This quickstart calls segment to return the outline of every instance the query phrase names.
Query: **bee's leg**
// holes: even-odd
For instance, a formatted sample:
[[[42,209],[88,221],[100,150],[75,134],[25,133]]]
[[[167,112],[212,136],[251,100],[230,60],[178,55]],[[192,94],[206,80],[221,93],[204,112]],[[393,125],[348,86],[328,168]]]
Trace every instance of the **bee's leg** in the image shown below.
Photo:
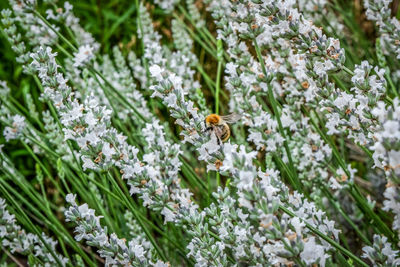
[[[222,139],[221,141],[220,137],[217,136],[217,143],[220,147],[222,143]]]

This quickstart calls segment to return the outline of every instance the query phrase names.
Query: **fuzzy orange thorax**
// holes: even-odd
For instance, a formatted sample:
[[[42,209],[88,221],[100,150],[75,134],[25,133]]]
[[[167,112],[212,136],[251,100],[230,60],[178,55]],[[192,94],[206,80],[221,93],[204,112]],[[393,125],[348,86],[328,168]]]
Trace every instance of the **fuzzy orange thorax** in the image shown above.
[[[208,115],[205,119],[207,125],[218,125],[221,120],[220,116],[216,114],[212,114]]]

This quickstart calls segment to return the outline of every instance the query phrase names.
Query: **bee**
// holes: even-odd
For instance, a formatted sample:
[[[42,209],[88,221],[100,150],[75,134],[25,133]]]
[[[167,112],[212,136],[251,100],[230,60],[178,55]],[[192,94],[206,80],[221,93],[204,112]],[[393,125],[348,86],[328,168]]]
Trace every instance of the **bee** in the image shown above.
[[[210,131],[214,132],[214,133],[218,139],[218,144],[222,144],[220,143],[225,142],[229,139],[231,132],[228,123],[234,123],[238,121],[241,117],[240,115],[233,113],[225,116],[221,116],[216,114],[212,114],[208,115],[205,119],[206,129],[206,131]]]

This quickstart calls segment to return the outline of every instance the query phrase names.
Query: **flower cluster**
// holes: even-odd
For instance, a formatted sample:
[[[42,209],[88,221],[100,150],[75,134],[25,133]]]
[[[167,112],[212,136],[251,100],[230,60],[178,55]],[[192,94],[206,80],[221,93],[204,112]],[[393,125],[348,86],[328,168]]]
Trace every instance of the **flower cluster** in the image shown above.
[[[256,145],[258,150],[277,153],[288,163],[287,152],[283,148],[284,141],[288,143],[293,162],[301,179],[311,180],[311,184],[319,180],[328,180],[332,188],[340,188],[338,181],[326,171],[327,163],[331,157],[331,148],[324,142],[316,131],[312,129],[309,117],[302,114],[302,104],[313,107],[316,99],[317,84],[305,75],[307,73],[305,56],[300,56],[296,45],[290,47],[289,37],[280,32],[282,28],[277,23],[270,26],[271,22],[267,19],[254,23],[256,19],[262,19],[258,14],[258,10],[254,4],[249,4],[249,8],[242,4],[236,4],[215,2],[212,6],[214,19],[220,29],[219,35],[229,46],[227,50],[232,61],[226,64],[227,82],[226,86],[231,92],[231,98],[230,105],[231,111],[244,115],[244,124],[250,127],[248,140]],[[252,56],[246,43],[249,38],[269,52],[262,57],[265,62],[260,62]],[[287,101],[282,108],[272,112],[263,102],[266,96],[283,99]],[[283,12],[287,9],[292,10],[290,3],[280,7],[281,11],[271,8],[277,12]],[[276,46],[275,38],[283,45]],[[350,181],[353,177],[347,177],[346,180]],[[277,35],[272,39],[268,38],[272,35]],[[268,8],[265,3],[261,8]],[[294,134],[288,136],[289,131]],[[281,130],[278,123],[282,125]],[[284,19],[277,15],[277,18]]]
[[[303,14],[309,19],[310,19],[318,26],[324,25],[324,30],[330,34],[338,36],[343,36],[346,32],[346,28],[345,28],[341,19],[337,14],[330,9],[329,2],[325,0],[302,0],[298,2],[298,7],[299,11]]]
[[[28,137],[37,137],[37,132],[33,131],[31,127],[29,127],[25,116],[16,113],[14,107],[8,103],[7,98],[10,93],[10,89],[5,81],[0,81],[0,105],[1,103],[0,112],[0,120],[5,126],[2,133],[7,142],[11,140],[20,139],[27,143],[32,143]],[[38,151],[37,147],[35,147],[35,150]]]
[[[335,233],[336,239],[338,233],[332,222],[327,219],[322,211],[318,211],[321,215],[315,218],[316,207],[303,198],[299,193],[292,195],[277,194],[276,199],[271,199],[270,195],[274,190],[278,193],[284,188],[283,184],[276,185],[275,179],[278,180],[278,176],[271,182],[268,177],[273,174],[278,175],[278,171],[270,170],[259,174],[253,163],[256,152],[246,152],[244,145],[240,147],[229,143],[219,144],[215,135],[209,136],[204,130],[203,119],[192,107],[192,102],[184,99],[182,79],[174,73],[161,69],[157,64],[149,68],[153,77],[159,81],[159,86],[153,86],[154,95],[162,98],[164,103],[171,109],[171,115],[177,119],[177,123],[183,127],[182,133],[184,140],[193,144],[198,147],[199,159],[208,162],[207,168],[218,171],[222,174],[232,177],[232,184],[238,191],[239,201],[237,205],[248,208],[244,217],[255,218],[255,225],[263,224],[267,228],[253,229],[249,221],[236,230],[238,235],[232,240],[220,238],[227,243],[235,245],[239,250],[235,256],[239,261],[251,262],[250,258],[259,263],[269,262],[270,254],[246,254],[244,248],[254,246],[254,240],[246,239],[259,231],[265,231],[274,225],[270,222],[275,218],[280,221],[275,215],[281,202],[285,199],[297,217],[299,223],[304,220],[312,225],[316,225],[326,233]],[[317,262],[324,264],[327,256],[326,252],[330,247],[326,244],[319,246],[313,237],[309,251],[304,252],[305,261],[310,263]],[[299,237],[298,243],[294,242],[293,246],[297,248],[297,254],[289,253],[285,256],[290,259],[299,255],[304,247],[303,240]],[[190,255],[200,256],[201,247],[197,238],[193,238]],[[227,219],[228,226],[216,224],[215,231],[229,232],[229,222]],[[212,215],[227,204],[222,201],[217,207],[210,206]],[[275,246],[290,251],[285,244],[275,240]],[[320,248],[321,253],[314,257],[310,253],[316,247]],[[202,256],[197,262],[211,263],[206,257]],[[218,243],[211,247],[212,251],[218,247],[223,250],[222,243]],[[280,255],[277,261],[283,263],[289,261]],[[283,236],[288,235],[287,228],[283,228],[281,233]],[[237,239],[244,241],[243,246],[238,246]],[[271,206],[272,210],[264,210],[260,208]],[[281,236],[271,236],[272,240]],[[277,256],[281,254],[282,250],[278,250]],[[254,212],[257,216],[248,216]],[[289,219],[284,215],[282,219]],[[266,233],[259,233],[260,237]],[[223,226],[225,230],[219,230]],[[266,238],[265,242],[271,241]],[[254,253],[258,250],[252,249]],[[308,231],[304,230],[303,235]],[[230,227],[234,226],[233,222]]]
[[[32,255],[37,258],[38,262],[42,262],[43,266],[53,266],[61,263],[63,267],[68,263],[68,259],[56,253],[56,247],[58,243],[43,233],[41,237],[31,233],[26,233],[16,221],[15,216],[8,211],[6,203],[4,199],[0,198],[0,239],[2,247],[8,250],[12,253],[16,253],[26,255]]]
[[[188,189],[181,188],[177,174],[180,166],[179,159],[179,146],[170,144],[165,140],[163,129],[156,120],[151,124],[146,124],[143,134],[149,149],[143,157],[143,161],[139,161],[138,154],[139,150],[132,146],[128,145],[124,136],[120,134],[109,124],[111,111],[99,105],[94,97],[88,97],[82,105],[76,99],[72,99],[73,94],[62,75],[57,70],[59,66],[55,61],[55,57],[50,48],[45,49],[41,48],[38,52],[31,55],[34,60],[32,64],[38,72],[43,84],[47,97],[52,100],[58,110],[66,139],[76,141],[80,148],[80,153],[84,169],[106,170],[113,166],[119,167],[121,172],[131,187],[130,192],[138,195],[143,201],[143,205],[161,213],[164,217],[166,222],[171,221],[185,221],[187,213],[196,214],[197,205],[190,200],[191,194]]]
[[[24,70],[28,72],[30,71],[25,66],[29,61],[29,55],[26,51],[26,47],[24,41],[23,43],[21,35],[18,31],[16,24],[17,20],[16,18],[12,16],[12,11],[9,9],[5,9],[1,11],[1,17],[2,15],[1,21],[3,25],[3,29],[6,36],[9,41],[12,45],[12,47],[13,51],[17,54],[16,61],[19,63],[24,65]]]
[[[379,126],[373,136],[375,143],[371,147],[375,166],[385,171],[386,176],[388,180],[384,194],[386,200],[384,202],[384,210],[392,211],[395,215],[393,223],[393,229],[400,231],[400,203],[398,199],[398,195],[400,191],[400,112],[400,103],[398,98],[393,99],[393,105],[386,106],[384,102],[378,102],[377,106],[372,112],[379,122]]]
[[[55,61],[56,54],[51,52],[51,48],[47,47],[46,49],[41,47],[37,53],[32,53],[31,56],[33,60],[32,65],[37,72],[44,88],[44,96],[52,101],[59,113],[61,122],[65,128],[63,129],[66,140],[72,140],[76,141],[80,148],[80,152],[83,163],[83,168],[96,169],[105,169],[119,161],[137,161],[136,155],[138,151],[132,147],[125,147],[124,141],[126,138],[112,129],[107,128],[110,122],[110,117],[111,111],[104,106],[100,106],[95,98],[91,96],[85,99],[85,109],[83,105],[79,103],[77,99],[72,99],[73,93],[67,83],[62,74],[58,72],[59,65]]]
[[[17,139],[22,133],[26,126],[25,119],[23,116],[17,115],[11,116],[13,117],[8,118],[9,123],[10,121],[11,126],[6,126],[4,129],[3,134],[7,142],[8,141],[13,139]]]
[[[37,48],[42,45],[53,45],[58,42],[58,38],[57,34],[53,31],[49,30],[47,25],[41,20],[36,17],[32,11],[36,8],[37,3],[35,0],[29,1],[10,0],[9,2],[13,10],[15,17],[16,23],[17,21],[24,31],[25,37],[30,40],[30,43],[32,46]],[[52,25],[53,29],[59,30],[59,27]]]
[[[393,250],[390,243],[388,242],[386,237],[378,235],[374,235],[373,240],[374,241],[372,246],[367,246],[363,247],[363,253],[362,257],[367,259],[375,266],[398,266],[400,263],[399,250]]]
[[[360,65],[356,65],[353,76],[351,80],[354,86],[349,93],[339,89],[331,91],[321,102],[324,108],[327,112],[326,116],[327,120],[326,126],[328,130],[328,134],[348,133],[348,137],[355,142],[364,146],[371,142],[372,135],[375,131],[375,125],[376,118],[371,112],[385,93],[386,89],[386,81],[383,76],[384,70],[377,67],[373,68],[367,61],[363,61]],[[373,69],[377,75],[372,74]]]
[[[159,7],[167,12],[172,12],[174,8],[174,6],[180,1],[176,0],[155,0],[154,3],[159,6]]]
[[[395,17],[391,17],[391,10],[388,5],[393,1],[389,0],[365,0],[363,1],[366,11],[366,15],[369,20],[374,21],[377,26],[383,42],[386,54],[396,53],[397,59],[400,58],[400,51],[399,47],[400,41],[400,24],[399,20]]]
[[[69,193],[66,198],[67,202],[71,205],[65,212],[66,221],[76,223],[75,232],[76,232],[75,239],[78,241],[85,240],[88,245],[98,248],[98,252],[101,257],[105,259],[105,266],[112,266],[116,265],[133,266],[142,265],[160,267],[166,267],[169,265],[157,259],[153,259],[149,249],[144,247],[136,238],[126,242],[126,240],[120,239],[114,233],[108,234],[107,228],[101,226],[100,222],[101,216],[95,216],[95,211],[89,208],[87,204],[85,204],[78,206],[75,200],[76,196]]]
[[[50,8],[46,10],[46,18],[49,20],[57,21],[58,23],[62,23],[69,27],[73,33],[76,41],[82,47],[86,47],[90,46],[93,51],[97,52],[100,46],[95,40],[91,34],[83,29],[79,22],[79,18],[78,18],[72,13],[73,7],[67,0],[64,4],[63,8],[57,6],[52,2],[54,10]]]
[[[195,22],[195,26],[199,28],[204,27],[206,23],[205,22],[201,17],[201,15],[197,6],[194,0],[186,0],[186,4],[187,6],[188,12],[190,15],[191,19]]]
[[[208,112],[201,90],[199,91],[200,86],[198,82],[194,80],[194,67],[197,63],[197,58],[191,51],[193,43],[188,34],[178,20],[172,20],[172,31],[174,39],[174,44],[177,50],[173,52],[169,51],[166,47],[162,47],[160,43],[161,35],[154,30],[150,16],[145,7],[141,4],[140,9],[142,22],[138,34],[142,39],[144,50],[144,59],[151,68],[154,65],[167,69],[177,74],[182,80],[185,86],[181,87],[186,90],[184,94],[188,96],[204,115]],[[150,83],[157,83],[157,80],[152,75]],[[150,70],[151,73],[157,70]],[[139,77],[137,78],[140,80],[144,80]],[[140,73],[144,71],[139,71]]]

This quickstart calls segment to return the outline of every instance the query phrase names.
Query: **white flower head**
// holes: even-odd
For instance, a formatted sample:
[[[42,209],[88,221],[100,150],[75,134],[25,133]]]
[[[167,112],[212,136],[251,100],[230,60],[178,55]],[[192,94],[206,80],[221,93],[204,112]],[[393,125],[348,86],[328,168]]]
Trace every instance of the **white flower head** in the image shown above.
[[[78,52],[74,53],[74,62],[73,66],[75,67],[79,67],[83,66],[89,62],[94,56],[93,51],[93,47],[92,47],[89,45],[82,45],[84,46],[80,46]]]
[[[155,79],[160,80],[162,79],[162,75],[161,75],[163,71],[163,69],[159,67],[161,66],[155,65],[151,65],[153,66],[149,67],[149,71],[150,71],[152,77],[157,78]]]
[[[76,198],[76,194],[75,194],[70,193],[66,195],[66,201],[71,204],[74,205],[76,204],[75,200]]]

